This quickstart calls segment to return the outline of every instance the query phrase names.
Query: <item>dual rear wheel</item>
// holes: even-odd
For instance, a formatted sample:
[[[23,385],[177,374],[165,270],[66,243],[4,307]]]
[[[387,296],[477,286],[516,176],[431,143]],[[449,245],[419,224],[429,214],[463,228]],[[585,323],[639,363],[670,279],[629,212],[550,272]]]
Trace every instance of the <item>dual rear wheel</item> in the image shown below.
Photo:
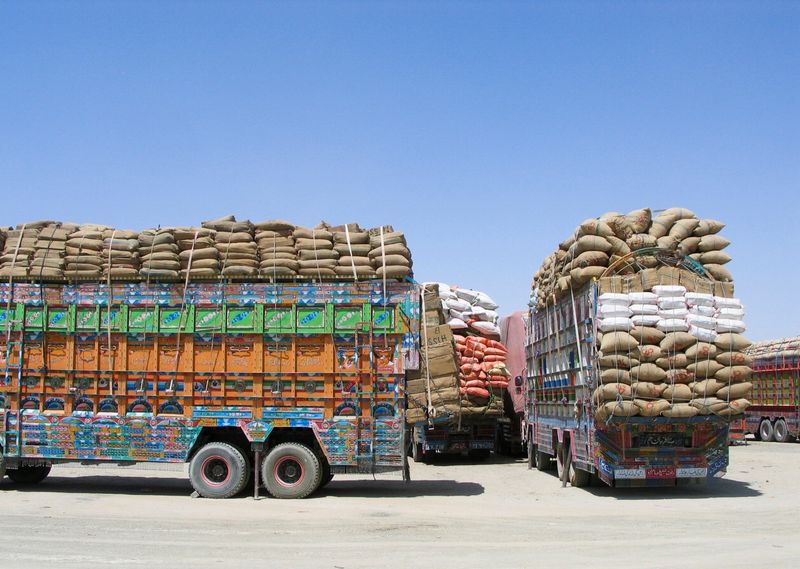
[[[758,429],[757,438],[762,441],[767,442],[775,441],[776,442],[791,442],[794,437],[790,434],[788,426],[784,419],[778,419],[772,422],[768,419],[763,419],[760,424]]]
[[[260,469],[261,479],[268,492],[275,498],[289,499],[304,498],[329,482],[333,477],[326,462],[320,459],[312,449],[300,443],[282,443],[272,448],[262,462]],[[208,443],[199,450],[190,461],[189,472],[191,484],[200,496],[217,499],[229,498],[242,492],[249,482],[252,468],[249,460],[240,449],[227,443]]]

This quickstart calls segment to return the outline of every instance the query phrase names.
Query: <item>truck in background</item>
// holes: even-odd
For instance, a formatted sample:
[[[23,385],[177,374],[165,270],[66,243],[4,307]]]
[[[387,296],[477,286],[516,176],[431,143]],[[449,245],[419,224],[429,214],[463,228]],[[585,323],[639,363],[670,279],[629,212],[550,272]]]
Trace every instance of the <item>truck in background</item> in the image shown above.
[[[448,286],[440,283],[426,283],[423,287],[424,328],[420,332],[420,372],[410,372],[407,387],[407,398],[409,406],[407,413],[409,452],[414,461],[420,462],[438,455],[460,455],[480,459],[488,458],[497,448],[499,421],[503,418],[505,393],[508,382],[508,373],[504,365],[506,350],[499,341],[499,329],[485,321],[486,330],[482,330],[483,325],[474,326],[450,313],[443,299],[452,296]],[[464,317],[473,306],[475,311],[493,311],[491,299],[484,301],[481,293],[472,291],[463,294],[472,301],[461,299],[453,303],[463,309],[457,312]]]
[[[753,390],[750,399],[752,404],[746,411],[746,431],[762,441],[789,442],[800,439],[800,336],[755,343],[745,351],[751,360]]]
[[[525,417],[525,388],[526,368],[525,351],[526,329],[526,313],[522,311],[517,311],[503,318],[500,323],[501,331],[501,340],[509,352],[506,362],[510,375],[508,387],[504,395],[504,416],[498,420],[498,430],[497,453],[510,456],[517,456],[524,455],[527,449],[523,437]]]

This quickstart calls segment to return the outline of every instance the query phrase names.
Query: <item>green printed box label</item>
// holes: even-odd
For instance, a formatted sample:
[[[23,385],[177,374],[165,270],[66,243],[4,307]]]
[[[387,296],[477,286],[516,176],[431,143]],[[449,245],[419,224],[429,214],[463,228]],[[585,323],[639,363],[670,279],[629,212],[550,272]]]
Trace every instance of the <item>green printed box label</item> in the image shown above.
[[[44,315],[44,308],[27,308],[24,321],[24,327],[27,329],[40,329],[44,327],[45,318]]]
[[[131,309],[129,316],[129,328],[139,330],[152,330],[154,327],[154,313],[152,309]]]
[[[198,308],[196,318],[196,328],[221,330],[223,322],[222,315],[222,309],[216,308]]]
[[[315,307],[313,308],[298,308],[298,329],[319,329],[325,327],[325,312],[323,307]]]
[[[50,308],[48,315],[48,329],[63,330],[69,329],[69,312],[67,308]]]
[[[394,308],[373,308],[373,327],[376,329],[381,329],[385,330],[394,328]]]
[[[355,330],[362,322],[362,309],[360,308],[346,307],[348,308],[337,308],[334,320],[335,322],[335,328],[338,330]]]
[[[286,330],[291,331],[294,327],[294,323],[293,312],[291,308],[266,308],[265,327],[266,330]]]
[[[76,328],[79,330],[96,330],[98,326],[98,312],[96,308],[87,309],[83,308],[78,308],[76,318]]]
[[[254,308],[247,307],[249,308],[228,308],[227,315],[227,325],[229,329],[248,330],[253,330],[256,326],[256,312]]]

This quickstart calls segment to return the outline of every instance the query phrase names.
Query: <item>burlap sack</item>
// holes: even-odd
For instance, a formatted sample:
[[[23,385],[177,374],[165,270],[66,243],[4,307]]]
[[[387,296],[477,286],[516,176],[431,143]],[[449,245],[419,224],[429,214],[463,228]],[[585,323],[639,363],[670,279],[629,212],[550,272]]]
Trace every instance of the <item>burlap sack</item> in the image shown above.
[[[598,358],[598,366],[602,369],[630,369],[631,365],[638,365],[638,360],[633,360],[637,362],[633,364],[631,358],[621,354],[614,354],[610,355],[605,355]]]
[[[318,239],[298,238],[294,241],[297,251],[305,249],[308,250],[333,249],[333,242],[329,240]]]
[[[315,229],[301,228],[297,227],[293,232],[293,237],[298,241],[302,239],[311,240],[316,240],[333,241],[333,234],[329,231],[322,229]]]
[[[299,250],[297,253],[298,259],[301,261],[325,260],[338,260],[340,256],[339,253],[331,249],[321,249],[316,251],[306,250]]]
[[[708,219],[705,220],[700,220],[700,222],[694,231],[694,235],[698,237],[705,237],[703,236],[719,233],[726,225],[716,220]]]
[[[702,360],[696,363],[692,363],[687,366],[687,370],[695,375],[695,377],[699,380],[716,377],[714,375],[724,367],[715,360]]]
[[[720,251],[730,245],[730,241],[718,235],[712,235],[701,236],[701,240],[698,246],[698,251],[702,253],[713,251]]]
[[[599,236],[604,237],[613,236],[614,234],[610,226],[606,223],[597,219],[587,219],[578,226],[575,233],[577,237],[590,236]]]
[[[724,367],[715,373],[715,379],[721,382],[728,383],[732,383],[745,382],[751,379],[752,371],[748,366],[731,366],[729,367]]]
[[[220,267],[220,263],[218,259],[210,258],[204,259],[192,259],[191,266],[190,268],[188,260],[189,259],[181,260],[181,269],[202,269],[206,270],[211,269],[215,269],[218,271]]]
[[[291,268],[279,266],[273,267],[267,267],[259,269],[259,276],[267,279],[288,277],[297,275],[297,272]]]
[[[606,269],[605,267],[585,267],[587,268],[573,269],[569,270],[569,276],[574,286],[580,286],[588,282],[594,278],[599,278],[602,276]]]
[[[695,230],[701,221],[697,219],[682,219],[675,222],[671,228],[668,235],[674,238],[679,242],[693,235],[694,230]]]
[[[258,270],[257,266],[252,266],[237,265],[233,266],[226,266],[221,270],[221,274],[225,276],[242,276],[240,277],[254,276],[258,274]]]
[[[659,398],[667,387],[665,384],[646,381],[635,381],[631,383],[631,395],[634,399],[638,398],[643,399],[655,399]]]
[[[620,397],[624,399],[631,399],[631,387],[629,384],[621,383],[609,383],[607,384],[601,385],[594,390],[592,397],[597,406],[606,401],[615,401]]]
[[[715,397],[708,397],[706,398],[701,398],[693,399],[689,404],[698,409],[699,415],[708,415],[715,414],[728,407],[728,403]]]
[[[296,229],[295,225],[283,220],[266,220],[268,221],[259,222],[254,224],[255,229],[261,231],[288,232],[293,231]]]
[[[728,407],[716,413],[721,416],[728,416],[739,415],[745,412],[746,410],[751,404],[749,400],[743,398],[731,401]]]
[[[297,261],[297,255],[293,252],[278,252],[274,253],[270,252],[268,253],[260,253],[259,257],[261,261],[271,260],[275,259],[292,260]]]
[[[662,351],[669,354],[685,350],[699,341],[693,336],[685,332],[670,332],[666,334],[664,339],[659,343]]]
[[[370,244],[370,235],[366,232],[349,232],[349,240],[350,244]],[[341,232],[333,232],[333,239],[336,244],[346,244],[348,235],[343,231]]]
[[[739,334],[731,333],[718,334],[715,344],[721,351],[743,351],[751,345],[752,343],[743,336]]]
[[[672,384],[688,384],[692,382],[695,378],[694,374],[685,369],[675,368],[677,369],[666,369],[666,382]]]
[[[716,396],[718,398],[725,401],[749,397],[753,386],[751,382],[743,382],[739,383],[733,383],[726,386],[717,391]]]
[[[698,343],[686,349],[686,357],[691,361],[706,359],[712,359],[716,357],[718,351],[716,346],[713,344],[702,342],[698,342]]]
[[[666,372],[662,369],[652,363],[643,363],[638,366],[631,368],[630,374],[633,381],[648,382],[663,382],[666,378]]]
[[[631,384],[631,379],[629,371],[624,369],[617,369],[609,368],[601,371],[600,376],[600,381],[602,384],[621,383],[629,385]]]
[[[691,400],[693,395],[691,388],[687,384],[677,383],[676,384],[668,385],[662,393],[662,397],[668,401],[673,402],[685,402]]]
[[[410,251],[404,244],[393,244],[387,246],[382,249],[379,247],[371,249],[368,253],[369,259],[379,259],[384,255],[388,256],[393,255],[398,255],[406,258],[410,258]]]
[[[658,344],[665,338],[666,334],[654,327],[636,327],[629,333],[641,344],[649,344],[653,345]]]
[[[608,355],[620,352],[624,354],[636,349],[639,345],[635,338],[631,335],[625,332],[618,331],[604,334],[600,345],[600,349],[604,355]]]
[[[343,256],[339,258],[339,266],[350,266],[354,264],[357,266],[373,267],[370,261],[367,257],[360,257],[356,256],[352,257],[347,256]]]
[[[670,408],[670,402],[663,399],[650,400],[634,399],[634,404],[638,407],[640,416],[652,417],[661,415],[662,412]]]
[[[671,406],[671,408],[662,412],[662,416],[673,418],[689,418],[698,415],[698,410],[687,403],[676,403]]]
[[[720,389],[726,385],[725,383],[712,379],[707,379],[695,383],[692,389],[693,392],[701,397],[707,397],[714,396]]]
[[[248,232],[217,232],[215,238],[215,244],[219,244],[250,243],[254,243],[253,235]]]
[[[213,247],[206,247],[206,248],[191,250],[184,250],[179,253],[179,259],[182,261],[187,261],[191,258],[193,262],[205,259],[212,259],[217,260],[221,257],[219,251]]]
[[[639,345],[638,355],[639,359],[643,362],[652,363],[656,362],[661,356],[662,354],[660,346],[656,345],[649,345]]]
[[[372,250],[371,245],[363,244],[356,244],[348,248],[346,244],[336,244],[333,248],[343,256],[349,256],[351,252],[355,256],[367,256],[369,259],[369,254]],[[401,249],[405,249],[406,247],[400,246]]]
[[[362,278],[376,277],[376,270],[369,266],[357,265],[355,268],[357,277]],[[334,267],[335,274],[349,278],[353,276],[353,268],[350,264],[346,266],[341,265]]]
[[[333,270],[337,265],[337,260],[333,259],[321,259],[317,261],[315,260],[300,260],[298,261],[300,269],[312,269],[318,267],[327,268]]]
[[[289,259],[275,259],[273,260],[262,260],[259,265],[259,266],[262,271],[270,271],[274,267],[280,267],[284,268],[289,269],[294,272],[300,269],[300,264],[298,261]]]
[[[716,361],[725,366],[750,366],[752,359],[751,357],[741,352],[723,352],[716,355]]]
[[[307,268],[303,268],[299,269],[298,274],[302,276],[311,277],[315,277],[319,276],[323,277],[336,276],[335,270],[330,268],[322,268],[317,269]]]
[[[411,275],[411,271],[410,267],[404,266],[388,266],[384,267],[378,267],[376,270],[376,276],[380,278],[386,277],[387,278],[402,278]]]

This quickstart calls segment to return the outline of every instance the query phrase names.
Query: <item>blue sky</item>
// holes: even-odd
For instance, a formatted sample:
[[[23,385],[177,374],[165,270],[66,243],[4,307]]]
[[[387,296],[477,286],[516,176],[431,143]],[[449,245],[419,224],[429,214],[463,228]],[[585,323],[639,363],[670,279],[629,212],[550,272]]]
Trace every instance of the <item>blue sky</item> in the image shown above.
[[[106,223],[126,229],[189,223],[229,213],[250,219],[285,218],[300,224],[359,221],[363,226],[390,223],[408,234],[418,278],[481,288],[494,296],[505,313],[526,305],[531,277],[543,258],[584,219],[612,210],[682,206],[726,222],[737,292],[748,307],[749,336],[757,339],[800,334],[800,305],[793,285],[800,277],[797,258],[800,192],[800,4],[793,2],[284,2],[5,2],[0,9],[0,176],[2,225],[43,218]]]

